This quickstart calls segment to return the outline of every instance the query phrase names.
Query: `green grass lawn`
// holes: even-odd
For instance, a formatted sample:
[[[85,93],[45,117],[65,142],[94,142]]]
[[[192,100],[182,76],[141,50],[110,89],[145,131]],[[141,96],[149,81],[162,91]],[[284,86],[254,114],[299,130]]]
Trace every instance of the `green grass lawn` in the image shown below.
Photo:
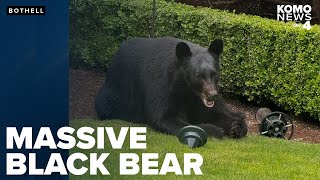
[[[320,144],[308,144],[304,143],[264,137],[256,135],[250,134],[245,138],[240,140],[225,139],[221,140],[217,140],[213,138],[209,138],[208,143],[203,147],[195,149],[190,149],[186,146],[179,143],[178,139],[174,136],[167,135],[156,132],[150,128],[147,128],[147,149],[143,150],[129,150],[129,139],[126,139],[123,149],[119,150],[112,150],[107,142],[106,149],[102,150],[95,149],[87,150],[83,150],[75,148],[70,151],[70,153],[80,152],[88,155],[90,153],[110,153],[109,157],[106,159],[105,164],[111,175],[107,176],[98,175],[94,176],[87,175],[77,176],[70,175],[71,179],[81,179],[85,180],[96,179],[320,179]],[[141,173],[135,176],[119,176],[119,153],[124,153],[127,152],[137,153],[140,157],[141,153],[159,153],[159,169],[160,169],[166,153],[176,153],[183,170],[183,153],[200,153],[204,159],[204,163],[201,168],[203,175],[198,176],[192,175],[177,175],[170,173],[165,176],[142,176]],[[114,127],[119,132],[120,127],[127,126],[144,126],[117,120],[109,121],[87,120],[72,120],[70,123],[72,127],[79,128],[84,126],[97,127]],[[89,163],[85,161],[84,166],[89,167]],[[80,162],[77,162],[76,166],[81,166]]]

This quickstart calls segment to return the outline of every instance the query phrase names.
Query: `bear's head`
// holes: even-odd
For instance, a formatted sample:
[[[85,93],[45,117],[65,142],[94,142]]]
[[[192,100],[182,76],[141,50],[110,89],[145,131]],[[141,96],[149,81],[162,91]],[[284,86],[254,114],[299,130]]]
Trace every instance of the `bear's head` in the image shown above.
[[[179,42],[176,46],[176,51],[177,61],[176,65],[182,70],[184,75],[184,79],[186,83],[191,89],[202,101],[204,105],[209,108],[213,107],[215,103],[215,100],[218,94],[218,90],[220,54],[222,53],[223,49],[223,40],[217,39],[210,44],[209,48],[196,47],[191,50],[188,44],[184,42]]]

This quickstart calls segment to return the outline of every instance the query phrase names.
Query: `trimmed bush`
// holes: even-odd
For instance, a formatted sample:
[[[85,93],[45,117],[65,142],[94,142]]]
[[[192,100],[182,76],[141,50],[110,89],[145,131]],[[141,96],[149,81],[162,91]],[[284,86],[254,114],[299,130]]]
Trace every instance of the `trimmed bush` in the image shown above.
[[[288,110],[292,110],[297,114],[304,112],[309,113],[320,120],[320,26],[314,26],[309,31],[296,26],[292,23],[286,23],[261,18],[256,16],[240,15],[223,11],[200,7],[194,7],[167,1],[157,0],[156,34],[158,37],[169,36],[185,39],[207,47],[214,38],[222,38],[226,44],[222,59],[221,76],[221,88],[226,92],[245,96],[250,100],[258,101],[262,99],[267,99],[272,101]],[[152,9],[152,1],[144,0],[125,0],[121,1],[111,0],[98,0],[94,1],[72,0],[70,8],[70,37],[71,59],[81,58],[88,66],[96,68],[107,68],[111,59],[121,42],[134,36],[149,37],[151,29]]]

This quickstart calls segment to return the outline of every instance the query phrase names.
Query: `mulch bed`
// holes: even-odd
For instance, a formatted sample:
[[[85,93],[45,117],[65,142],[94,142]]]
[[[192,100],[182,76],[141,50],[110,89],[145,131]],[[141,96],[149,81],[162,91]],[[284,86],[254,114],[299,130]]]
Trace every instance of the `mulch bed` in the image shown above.
[[[105,79],[104,73],[87,70],[76,70],[70,69],[70,88],[69,92],[70,102],[69,106],[70,114],[70,119],[83,119],[85,118],[96,119],[96,113],[94,107],[94,103],[95,97],[100,88],[103,84]],[[301,118],[293,117],[295,131],[292,140],[305,142],[312,143],[320,143],[320,126],[318,122],[309,122]],[[256,112],[261,107],[246,104],[237,100],[232,99],[227,97],[226,101],[230,108],[236,111],[245,112],[246,118],[249,128],[249,133],[258,133],[258,124],[254,117]]]

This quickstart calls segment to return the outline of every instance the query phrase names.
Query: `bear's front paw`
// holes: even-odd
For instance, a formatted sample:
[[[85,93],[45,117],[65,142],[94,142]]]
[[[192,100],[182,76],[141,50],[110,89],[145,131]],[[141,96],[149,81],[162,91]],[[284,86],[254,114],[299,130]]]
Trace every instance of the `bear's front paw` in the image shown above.
[[[228,137],[235,138],[239,138],[240,136],[240,129],[239,122],[237,121],[235,121],[233,122],[228,134],[230,136]]]
[[[238,139],[244,136],[246,133],[243,135],[239,121],[235,121],[233,122],[228,134],[229,137]]]
[[[204,123],[197,125],[206,131],[205,132],[209,135],[207,136],[212,136],[216,138],[220,138],[219,139],[223,138],[224,134],[224,130],[221,128],[212,124]]]

